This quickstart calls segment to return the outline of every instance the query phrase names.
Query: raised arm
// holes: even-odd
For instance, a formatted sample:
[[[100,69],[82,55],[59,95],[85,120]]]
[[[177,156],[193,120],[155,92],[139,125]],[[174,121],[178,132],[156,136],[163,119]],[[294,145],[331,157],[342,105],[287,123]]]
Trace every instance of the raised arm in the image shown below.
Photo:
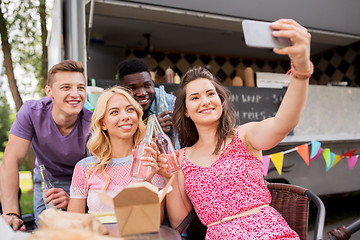
[[[279,31],[274,31],[273,34],[276,37],[283,37],[290,38],[292,46],[279,49],[274,49],[274,52],[281,55],[288,55],[292,64],[291,75],[291,80],[285,95],[275,117],[269,118],[255,124],[251,124],[247,127],[246,136],[247,141],[254,149],[261,150],[269,149],[277,145],[298,123],[305,105],[307,96],[309,79],[313,69],[312,63],[310,61],[310,35],[306,29],[293,20],[289,19],[282,19],[272,23],[272,28]]]
[[[20,215],[19,203],[18,199],[19,181],[19,168],[21,164],[25,158],[30,146],[30,141],[16,136],[12,134],[9,134],[9,138],[4,154],[3,159],[0,170],[0,179],[1,201],[3,212],[4,214],[9,213],[15,213]],[[20,219],[14,215],[10,215],[4,218],[7,223],[12,226],[14,230],[18,230],[18,226],[23,222],[18,220]],[[25,225],[19,230],[25,231]]]

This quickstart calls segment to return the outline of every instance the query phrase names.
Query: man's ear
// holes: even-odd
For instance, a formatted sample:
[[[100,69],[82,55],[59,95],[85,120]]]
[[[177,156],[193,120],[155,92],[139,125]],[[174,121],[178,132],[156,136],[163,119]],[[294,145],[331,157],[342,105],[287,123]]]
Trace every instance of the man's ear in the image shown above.
[[[52,91],[51,87],[47,85],[46,85],[44,90],[47,97],[49,97],[51,100],[53,98]]]

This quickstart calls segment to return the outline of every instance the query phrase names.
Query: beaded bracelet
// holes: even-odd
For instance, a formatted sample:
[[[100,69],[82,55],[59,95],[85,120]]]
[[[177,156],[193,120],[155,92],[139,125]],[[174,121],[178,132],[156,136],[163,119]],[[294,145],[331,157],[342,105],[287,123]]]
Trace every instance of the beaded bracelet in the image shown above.
[[[19,214],[18,214],[14,212],[9,212],[4,215],[15,216],[22,220],[22,219]]]
[[[291,61],[291,69],[289,71],[293,77],[297,78],[298,79],[309,79],[313,73],[314,69],[313,63],[310,60],[310,68],[311,68],[309,72],[303,73],[297,71],[294,66],[293,61]]]

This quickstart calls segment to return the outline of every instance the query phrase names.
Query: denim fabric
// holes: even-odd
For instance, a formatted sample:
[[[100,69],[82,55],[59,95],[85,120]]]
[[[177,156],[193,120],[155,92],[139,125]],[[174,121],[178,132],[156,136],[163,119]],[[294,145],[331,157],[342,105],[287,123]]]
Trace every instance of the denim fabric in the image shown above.
[[[34,190],[33,197],[34,209],[34,213],[36,225],[38,225],[38,216],[41,212],[45,210],[45,204],[42,198],[41,189],[41,180],[39,172],[37,168],[35,168],[33,172],[34,172],[33,178],[34,180]],[[63,188],[68,195],[69,193],[71,181],[66,181],[52,180],[52,182],[56,188]]]

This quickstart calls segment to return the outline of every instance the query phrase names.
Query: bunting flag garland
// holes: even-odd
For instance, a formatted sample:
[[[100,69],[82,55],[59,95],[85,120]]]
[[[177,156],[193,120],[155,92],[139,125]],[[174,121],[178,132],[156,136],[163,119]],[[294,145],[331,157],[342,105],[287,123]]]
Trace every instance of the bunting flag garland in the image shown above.
[[[308,166],[309,166],[309,153],[308,144],[305,144],[298,146],[296,149],[299,154],[303,159]]]
[[[352,156],[349,158],[348,159],[348,166],[350,170],[352,170],[356,163],[358,159],[359,155],[355,155],[357,156]]]
[[[264,176],[267,176],[269,164],[270,162],[270,156],[266,155],[267,156],[263,156],[263,160],[264,172]]]
[[[280,176],[282,172],[283,160],[284,156],[283,152],[278,152],[280,153],[273,154],[271,157],[271,159],[273,163],[279,174]]]
[[[313,140],[311,142],[304,144],[288,150],[268,155],[263,156],[263,162],[264,176],[267,176],[268,171],[270,162],[271,160],[280,176],[282,173],[283,163],[285,154],[295,151],[299,154],[304,161],[307,166],[309,166],[310,162],[322,155],[325,161],[326,168],[326,172],[333,168],[342,158],[347,158],[348,166],[349,170],[352,170],[356,164],[359,157],[359,155],[354,155],[358,149],[355,149],[341,155],[336,154],[331,152],[329,148],[321,148],[321,143],[317,141]],[[311,151],[309,155],[309,145],[311,145]]]
[[[331,155],[330,150],[329,148],[325,148],[322,153],[323,156],[325,160],[326,166],[326,170],[327,172],[330,168],[331,164]]]
[[[342,158],[340,155],[334,154],[334,160],[330,168],[330,169],[336,165]]]
[[[312,158],[309,159],[310,162],[314,160],[319,157],[322,153],[324,149],[320,147],[318,150],[317,154]]]
[[[317,158],[321,154],[323,149],[319,147],[321,146],[321,143],[320,142],[314,140],[310,143],[312,144],[311,150],[310,161],[312,161]]]
[[[355,149],[351,151],[343,154],[343,155],[340,156],[343,157],[350,157],[359,149]]]

